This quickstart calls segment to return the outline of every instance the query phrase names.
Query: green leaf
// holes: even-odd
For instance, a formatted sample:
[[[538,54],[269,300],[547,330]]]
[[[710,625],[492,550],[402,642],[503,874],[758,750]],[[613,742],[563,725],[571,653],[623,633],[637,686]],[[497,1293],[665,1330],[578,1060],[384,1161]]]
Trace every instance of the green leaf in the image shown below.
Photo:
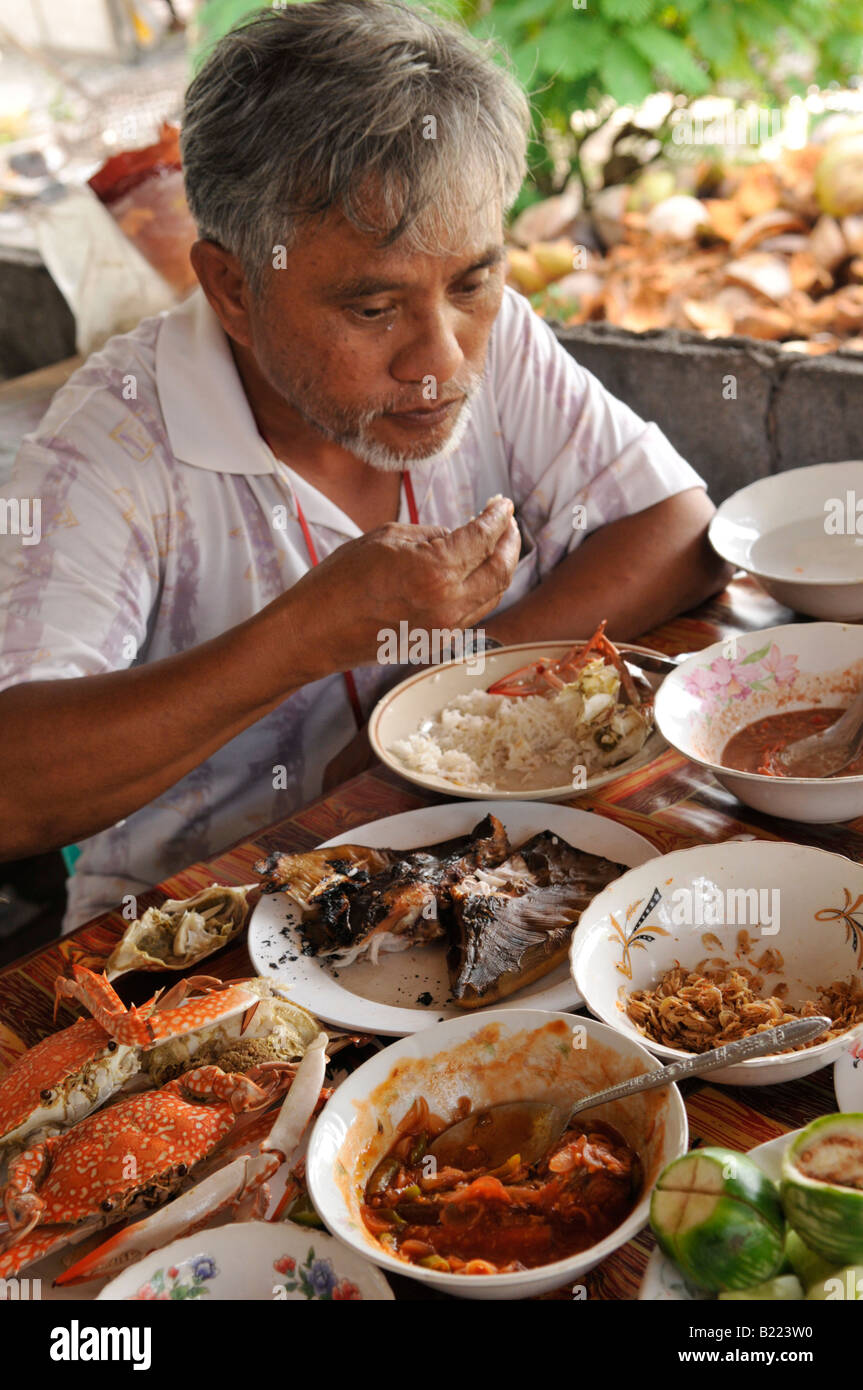
[[[770,649],[770,642],[764,646],[742,658],[739,664],[743,665],[748,664],[752,664],[761,660],[766,656]]]
[[[628,40],[651,65],[654,70],[664,73],[674,86],[687,93],[698,95],[710,89],[709,78],[682,40],[667,31],[650,26],[629,31]]]
[[[649,65],[626,41],[618,37],[607,47],[599,67],[599,74],[606,90],[619,104],[638,104],[651,94],[654,89]]]
[[[711,64],[720,69],[733,59],[736,45],[736,40],[727,6],[712,6],[693,16],[690,27],[690,32],[699,51]]]
[[[602,13],[608,20],[617,21],[629,24],[641,24],[650,16],[654,9],[654,0],[599,0],[599,6]]]
[[[568,81],[579,79],[595,71],[604,51],[612,36],[607,26],[600,20],[574,11],[572,16],[548,27],[541,35],[539,53],[539,70],[546,75],[557,75]]]
[[[777,38],[775,26],[770,15],[764,12],[756,0],[748,0],[748,4],[736,6],[736,20],[738,28],[751,42],[772,52],[775,48]]]
[[[515,47],[510,54],[511,61],[517,77],[522,86],[529,90],[538,81],[539,65],[539,54],[536,42],[528,42]]]
[[[497,4],[486,14],[470,25],[473,32],[484,36],[494,34],[510,43],[514,43],[524,36],[529,27],[538,21],[543,22],[555,13],[559,7],[555,0],[519,0],[513,4]]]

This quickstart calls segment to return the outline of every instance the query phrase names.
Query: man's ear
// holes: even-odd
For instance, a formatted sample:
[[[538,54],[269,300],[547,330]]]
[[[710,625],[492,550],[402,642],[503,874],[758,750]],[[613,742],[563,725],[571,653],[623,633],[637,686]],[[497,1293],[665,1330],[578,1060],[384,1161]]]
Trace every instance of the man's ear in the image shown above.
[[[226,333],[235,341],[245,346],[251,346],[249,311],[252,296],[246,277],[237,258],[213,241],[200,239],[190,248],[190,259],[205,294]]]

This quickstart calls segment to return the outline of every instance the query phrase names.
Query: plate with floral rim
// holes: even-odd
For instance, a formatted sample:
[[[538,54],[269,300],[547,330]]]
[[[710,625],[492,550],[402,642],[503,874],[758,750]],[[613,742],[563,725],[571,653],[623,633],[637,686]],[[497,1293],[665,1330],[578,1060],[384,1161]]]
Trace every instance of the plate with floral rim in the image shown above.
[[[392,1301],[394,1296],[381,1270],[321,1230],[305,1228],[291,1222],[253,1221],[228,1225],[180,1239],[127,1267],[100,1292],[99,1300],[156,1301]]]

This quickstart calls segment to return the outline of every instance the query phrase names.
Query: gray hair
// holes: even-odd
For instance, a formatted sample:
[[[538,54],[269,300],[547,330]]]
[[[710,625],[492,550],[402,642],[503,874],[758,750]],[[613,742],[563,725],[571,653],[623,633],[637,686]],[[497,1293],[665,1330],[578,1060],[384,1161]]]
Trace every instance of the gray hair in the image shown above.
[[[510,74],[493,61],[493,50],[426,10],[389,0],[313,0],[257,13],[218,41],[186,92],[181,143],[187,198],[201,237],[215,241],[238,258],[254,292],[260,292],[275,247],[294,243],[298,221],[338,208],[357,229],[379,236],[384,246],[404,235],[412,247],[436,254],[457,252],[466,217],[497,201],[504,212],[514,200],[524,177],[529,108],[525,95]]]

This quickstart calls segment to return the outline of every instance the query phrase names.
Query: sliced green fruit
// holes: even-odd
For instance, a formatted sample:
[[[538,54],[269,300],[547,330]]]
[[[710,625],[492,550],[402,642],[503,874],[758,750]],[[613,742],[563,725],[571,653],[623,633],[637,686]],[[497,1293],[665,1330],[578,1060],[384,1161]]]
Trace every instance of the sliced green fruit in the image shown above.
[[[781,1301],[802,1300],[806,1297],[802,1284],[794,1274],[779,1276],[748,1289],[721,1291],[718,1296],[720,1301]]]
[[[835,1114],[821,1117],[807,1126],[787,1148],[783,1160],[781,1188],[782,1201],[788,1221],[809,1248],[833,1266],[847,1266],[863,1261],[863,1114]]]
[[[863,1265],[855,1265],[834,1271],[822,1280],[815,1283],[806,1293],[807,1300],[816,1301],[863,1301]]]
[[[836,1266],[811,1250],[803,1241],[796,1231],[789,1229],[786,1236],[785,1251],[786,1257],[793,1271],[807,1291],[814,1285],[836,1272]]]
[[[785,1225],[778,1190],[768,1177],[747,1156],[723,1148],[706,1148],[689,1153],[668,1165],[660,1175],[651,1200],[650,1223],[661,1249],[695,1285],[713,1291],[750,1288],[774,1277],[785,1263]]]

